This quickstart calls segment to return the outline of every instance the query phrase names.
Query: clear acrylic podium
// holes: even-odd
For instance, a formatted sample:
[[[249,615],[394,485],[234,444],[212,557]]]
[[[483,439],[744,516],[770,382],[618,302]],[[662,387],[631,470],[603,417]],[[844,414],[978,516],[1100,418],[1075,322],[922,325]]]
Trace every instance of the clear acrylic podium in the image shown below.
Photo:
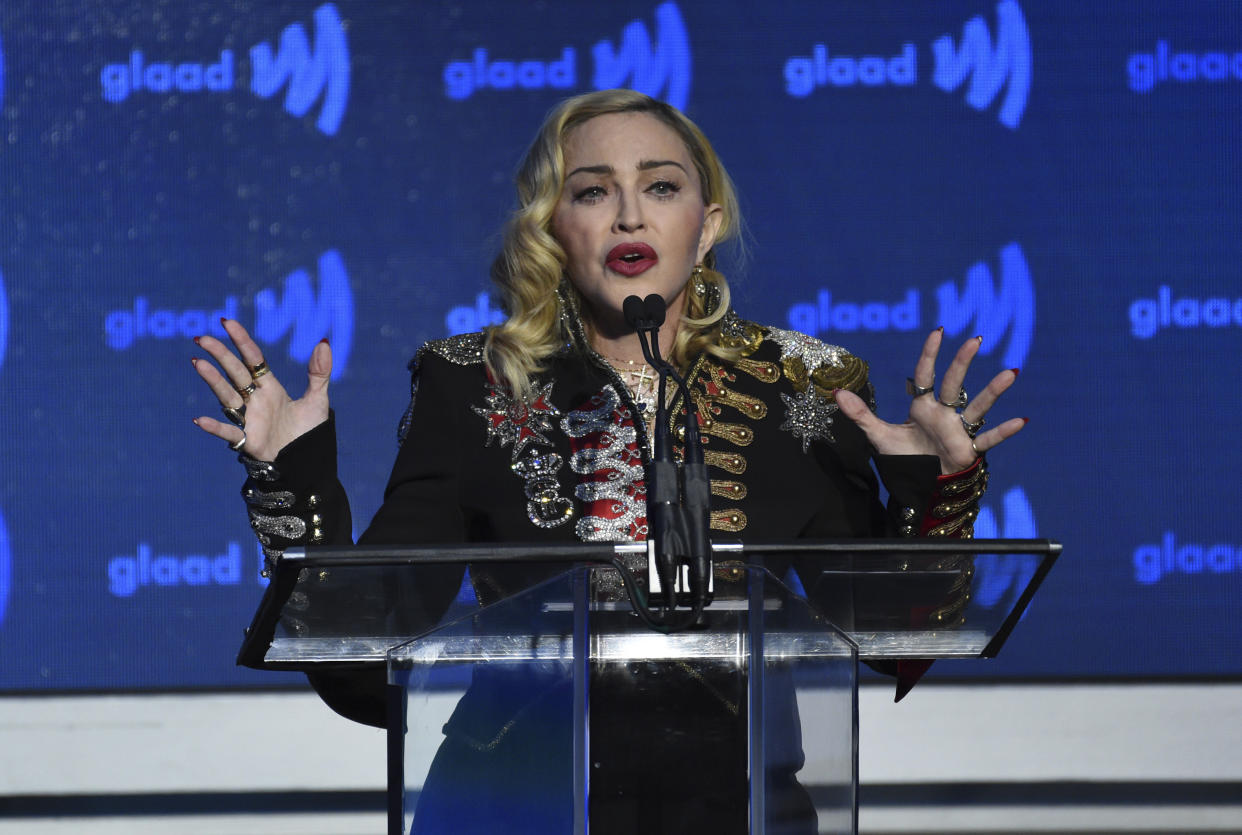
[[[719,547],[715,556],[714,597],[698,627],[665,635],[649,628],[632,612],[607,561],[619,555],[634,560],[642,545],[474,546],[291,551],[281,558],[238,660],[258,668],[314,671],[385,664],[390,687],[389,833],[494,832],[570,833],[687,831],[757,833],[856,832],[857,815],[857,661],[880,667],[902,659],[994,657],[1060,552],[1059,545],[1043,540],[940,541],[852,540]],[[431,628],[405,617],[396,589],[417,587],[419,572],[450,561],[485,571],[487,562],[565,562],[565,571],[490,606],[457,607]]]

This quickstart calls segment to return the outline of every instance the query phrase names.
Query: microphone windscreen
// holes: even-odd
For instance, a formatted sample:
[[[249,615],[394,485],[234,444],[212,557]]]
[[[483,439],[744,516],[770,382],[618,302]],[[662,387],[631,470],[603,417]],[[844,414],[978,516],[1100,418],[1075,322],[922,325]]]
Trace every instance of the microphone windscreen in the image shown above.
[[[665,322],[666,316],[666,303],[662,296],[658,294],[651,294],[646,297],[644,303],[646,310],[646,317],[651,323],[652,327],[660,327]]]
[[[643,320],[646,318],[645,305],[642,299],[635,295],[630,295],[623,300],[623,315],[628,325],[636,330],[644,326]]]

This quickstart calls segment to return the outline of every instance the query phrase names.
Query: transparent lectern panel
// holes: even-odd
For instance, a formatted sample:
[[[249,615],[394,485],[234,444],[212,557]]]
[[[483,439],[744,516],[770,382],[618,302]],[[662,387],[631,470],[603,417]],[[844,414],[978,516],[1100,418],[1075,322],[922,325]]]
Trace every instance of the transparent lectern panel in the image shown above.
[[[670,831],[751,832],[853,832],[856,765],[855,647],[767,572],[735,568],[733,582],[718,584],[716,596],[696,628],[667,634],[651,630],[618,595],[608,569],[581,568],[441,627],[389,652],[390,676],[407,690],[405,826],[407,832],[490,831],[552,833]]]
[[[974,658],[995,654],[990,648],[1005,627],[1044,558],[1035,554],[1013,553],[987,554],[967,553],[923,555],[827,555],[799,568],[799,575],[811,605],[857,642],[861,659],[905,658]]]

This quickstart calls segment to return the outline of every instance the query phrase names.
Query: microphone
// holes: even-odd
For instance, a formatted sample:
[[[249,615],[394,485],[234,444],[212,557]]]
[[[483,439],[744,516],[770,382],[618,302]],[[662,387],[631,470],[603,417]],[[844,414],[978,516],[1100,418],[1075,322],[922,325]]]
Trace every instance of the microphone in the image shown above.
[[[658,337],[654,336],[665,316],[665,304],[660,296],[653,294],[645,300],[633,295],[624,299],[622,310],[627,322],[637,333],[644,358],[659,374],[658,390],[651,460],[644,465],[647,498],[648,552],[663,592],[662,610],[666,612],[675,606],[675,590],[681,549],[678,533],[681,511],[677,469],[671,453],[665,397],[667,373],[665,364],[658,356]],[[650,347],[647,340],[650,335],[654,344]]]
[[[652,461],[647,474],[649,538],[654,544],[654,558],[666,605],[675,600],[675,584],[683,560],[690,562],[689,589],[696,620],[707,602],[711,583],[711,548],[709,534],[710,486],[701,443],[697,408],[686,381],[660,354],[657,331],[666,319],[667,305],[659,294],[651,294],[644,300],[632,295],[623,300],[623,316],[637,332],[645,359],[660,374]],[[671,374],[678,383],[685,405],[684,435],[685,461],[680,473],[671,456],[666,401],[666,378]]]

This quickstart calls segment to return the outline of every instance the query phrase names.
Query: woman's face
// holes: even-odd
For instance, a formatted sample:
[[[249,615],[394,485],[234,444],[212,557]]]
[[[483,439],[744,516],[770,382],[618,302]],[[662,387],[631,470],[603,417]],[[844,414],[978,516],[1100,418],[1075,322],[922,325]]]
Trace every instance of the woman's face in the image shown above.
[[[628,332],[621,310],[624,298],[659,293],[669,306],[669,319],[675,322],[684,304],[683,292],[692,269],[710,250],[722,217],[720,205],[704,205],[699,178],[685,143],[670,127],[645,112],[600,115],[572,129],[564,145],[566,180],[552,220],[552,233],[566,252],[568,278],[585,299],[594,327],[613,335]]]

